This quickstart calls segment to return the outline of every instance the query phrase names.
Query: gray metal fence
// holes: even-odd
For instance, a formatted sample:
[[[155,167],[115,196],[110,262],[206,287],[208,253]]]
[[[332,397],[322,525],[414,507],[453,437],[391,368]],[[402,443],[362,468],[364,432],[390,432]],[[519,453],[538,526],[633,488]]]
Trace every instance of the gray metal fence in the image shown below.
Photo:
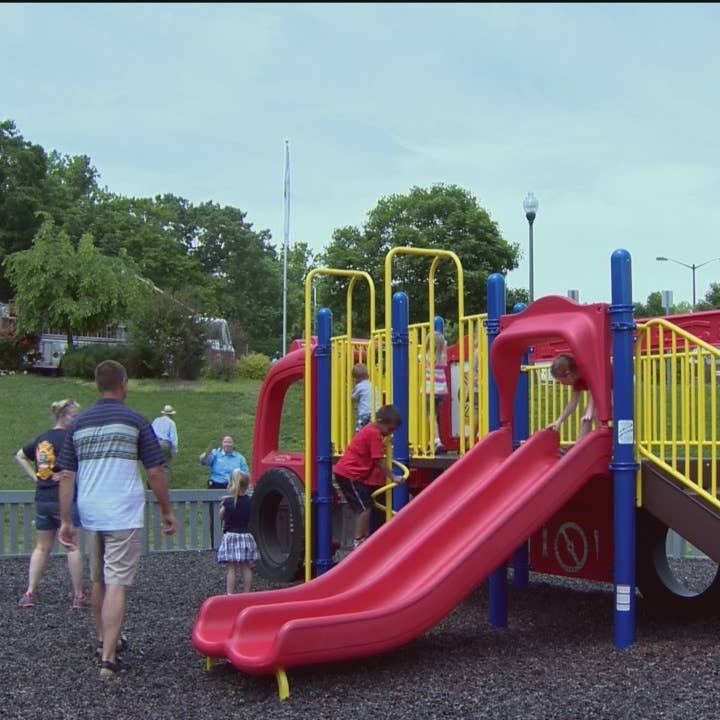
[[[222,536],[222,529],[218,519],[219,501],[223,494],[223,490],[170,490],[170,497],[177,523],[177,530],[174,536],[162,535],[159,507],[153,493],[146,490],[144,552],[157,552],[217,549]],[[34,523],[35,513],[34,490],[22,491],[0,491],[0,557],[28,556],[32,551],[35,543]],[[53,552],[63,552],[57,540]],[[81,548],[85,550],[85,541],[81,533]]]
[[[144,549],[145,553],[156,552],[198,550],[213,550],[218,548],[222,535],[222,529],[218,517],[219,501],[224,492],[220,490],[170,490],[170,496],[177,522],[177,530],[174,536],[162,535],[159,507],[153,493],[146,490]],[[34,546],[34,519],[35,515],[34,490],[22,491],[0,491],[0,557],[21,557],[30,555]],[[674,532],[670,530],[667,541],[667,555],[674,558],[706,557]],[[63,552],[57,540],[53,552]],[[81,534],[81,548],[85,551],[85,540]]]

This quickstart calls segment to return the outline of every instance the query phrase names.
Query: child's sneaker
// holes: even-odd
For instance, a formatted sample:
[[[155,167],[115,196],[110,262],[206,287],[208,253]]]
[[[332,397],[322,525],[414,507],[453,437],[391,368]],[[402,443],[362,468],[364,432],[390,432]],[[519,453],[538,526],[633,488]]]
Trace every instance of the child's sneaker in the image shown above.
[[[353,549],[355,549],[361,545],[366,539],[366,537],[363,537],[359,538],[354,538],[353,543]]]
[[[19,601],[17,606],[24,608],[30,608],[34,607],[34,598],[33,593],[29,592],[25,592]]]
[[[73,594],[72,606],[71,606],[73,610],[78,610],[86,608],[88,604],[88,600],[86,595],[83,592]]]

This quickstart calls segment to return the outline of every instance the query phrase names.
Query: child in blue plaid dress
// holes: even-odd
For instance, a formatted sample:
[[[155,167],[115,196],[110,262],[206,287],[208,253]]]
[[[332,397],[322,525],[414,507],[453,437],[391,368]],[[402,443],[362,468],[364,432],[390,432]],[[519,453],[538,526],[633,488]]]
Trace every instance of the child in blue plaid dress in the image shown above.
[[[239,469],[234,469],[231,475],[228,487],[230,494],[222,498],[219,517],[223,524],[223,537],[218,553],[218,562],[226,565],[226,594],[234,594],[237,590],[238,572],[242,574],[244,592],[250,592],[252,580],[252,565],[259,557],[255,539],[249,531],[250,509],[250,499],[247,493],[249,477]]]

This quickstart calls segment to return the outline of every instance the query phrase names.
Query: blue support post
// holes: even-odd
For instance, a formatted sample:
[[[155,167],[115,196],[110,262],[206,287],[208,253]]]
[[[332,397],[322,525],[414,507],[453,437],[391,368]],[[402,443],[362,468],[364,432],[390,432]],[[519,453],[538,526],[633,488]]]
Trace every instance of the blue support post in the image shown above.
[[[488,410],[489,426],[490,431],[500,428],[499,405],[499,396],[490,361],[490,351],[494,338],[500,333],[500,318],[505,310],[505,286],[503,274],[495,273],[488,276],[487,287],[487,318],[485,322],[488,340],[488,365],[487,369],[489,406]],[[498,628],[507,627],[508,606],[507,571],[505,562],[489,576],[489,621],[492,626]]]
[[[611,257],[612,303],[610,307],[613,357],[612,368],[613,392],[613,459],[610,467],[614,474],[614,495],[613,506],[614,528],[614,643],[617,648],[626,648],[635,641],[635,589],[636,527],[636,499],[635,490],[638,465],[635,460],[633,334],[635,324],[633,319],[631,257],[628,251],[618,248]]]
[[[321,308],[317,314],[317,344],[314,355],[316,364],[316,438],[317,449],[316,464],[317,490],[314,501],[316,505],[316,535],[315,539],[316,557],[316,570],[318,576],[329,570],[332,565],[331,552],[332,514],[332,453],[330,428],[331,402],[331,357],[332,313],[328,308]]]
[[[409,462],[409,434],[408,430],[409,408],[408,383],[409,353],[409,337],[408,333],[409,319],[409,305],[407,293],[398,292],[393,295],[392,301],[393,403],[398,409],[403,420],[402,424],[393,435],[393,455],[395,459],[407,466]],[[394,510],[398,510],[409,502],[409,487],[404,483],[393,489],[392,497],[392,506]]]
[[[513,446],[516,450],[529,435],[529,378],[527,373],[520,372],[514,403],[513,418]],[[529,551],[528,540],[514,552],[513,558],[513,587],[518,588],[526,587],[529,582]],[[517,303],[513,308],[514,313],[522,312],[528,307],[523,303]],[[529,352],[524,352],[521,361],[523,365],[527,365],[529,361]]]

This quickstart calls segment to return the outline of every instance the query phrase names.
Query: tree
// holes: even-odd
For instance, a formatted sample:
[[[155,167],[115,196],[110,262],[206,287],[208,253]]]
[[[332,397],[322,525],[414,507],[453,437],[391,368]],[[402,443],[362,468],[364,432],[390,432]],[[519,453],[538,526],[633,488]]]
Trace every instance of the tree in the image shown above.
[[[0,265],[9,254],[30,248],[32,239],[40,227],[42,219],[37,213],[46,207],[45,186],[47,170],[47,157],[42,147],[28,142],[19,134],[13,120],[0,121]],[[11,287],[4,272],[0,272],[0,300],[8,302],[11,298]]]
[[[720,308],[720,283],[710,283],[709,289],[703,299],[697,303],[696,310],[708,310]]]
[[[217,313],[236,323],[247,336],[250,348],[269,354],[278,347],[277,338],[280,330],[281,304],[281,269],[275,249],[270,243],[271,236],[268,230],[255,231],[250,223],[246,222],[246,213],[236,208],[207,202],[193,208],[189,214],[196,233],[190,256],[197,260],[209,290],[215,294]]]
[[[463,268],[465,313],[470,314],[483,312],[486,302],[486,283],[488,275],[495,272],[505,273],[517,266],[519,247],[504,240],[495,223],[470,192],[455,185],[438,184],[428,188],[413,187],[407,195],[393,195],[382,198],[370,213],[362,230],[354,227],[339,228],[333,233],[332,241],[321,258],[324,265],[335,268],[363,270],[369,273],[376,287],[378,324],[382,324],[384,313],[384,264],[387,253],[394,247],[409,247],[450,250],[457,255]],[[428,319],[428,279],[431,259],[401,256],[393,264],[393,289],[403,289],[409,296],[411,323]],[[435,314],[457,319],[457,273],[453,263],[444,258],[439,264],[435,277]],[[324,296],[337,318],[345,318],[345,283],[328,284],[328,292]],[[356,317],[355,323],[367,315],[367,292],[365,283],[357,283]]]
[[[206,337],[204,324],[184,302],[165,293],[158,293],[146,286],[135,295],[129,314],[129,334],[132,339],[132,345],[153,376],[167,375],[168,377],[195,380],[199,377],[205,355]]]
[[[137,289],[136,271],[127,259],[105,257],[95,248],[92,236],[84,234],[76,249],[65,230],[58,230],[51,218],[46,218],[36,236],[30,249],[13,253],[5,259],[4,264],[8,278],[16,290],[15,300],[18,318],[17,333],[38,333],[49,328],[57,329],[67,334],[69,346],[73,344],[73,335],[102,331],[107,326],[125,320],[129,302]]]

